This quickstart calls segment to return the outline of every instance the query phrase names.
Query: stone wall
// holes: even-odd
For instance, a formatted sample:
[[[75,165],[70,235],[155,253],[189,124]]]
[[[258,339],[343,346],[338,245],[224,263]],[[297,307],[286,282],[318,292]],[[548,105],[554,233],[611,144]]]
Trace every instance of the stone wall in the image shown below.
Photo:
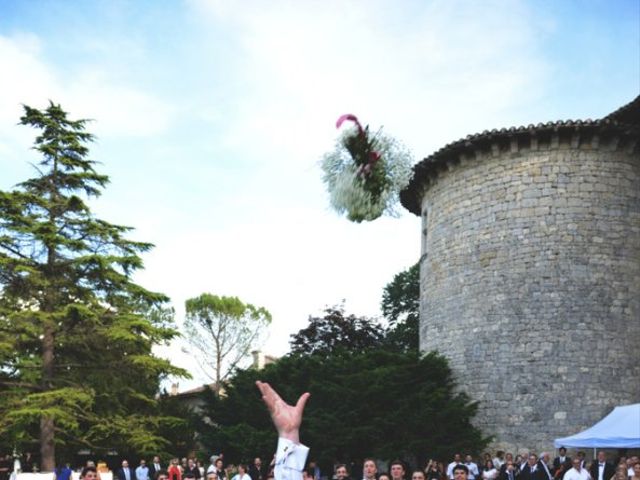
[[[579,144],[554,136],[546,146],[532,142],[527,149],[496,145],[484,151],[477,151],[439,173],[425,185],[422,206],[423,229],[421,271],[421,350],[437,350],[449,358],[461,388],[482,403],[475,423],[487,433],[496,435],[494,446],[512,451],[553,449],[553,438],[570,435],[593,424],[617,405],[640,402],[640,157],[637,150],[617,148],[614,138],[611,144]]]

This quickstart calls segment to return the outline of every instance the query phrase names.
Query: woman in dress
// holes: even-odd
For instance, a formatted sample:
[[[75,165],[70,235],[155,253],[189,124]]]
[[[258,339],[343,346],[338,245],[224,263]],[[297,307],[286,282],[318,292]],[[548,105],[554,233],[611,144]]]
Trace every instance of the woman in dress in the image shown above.
[[[487,459],[484,465],[484,468],[482,472],[482,478],[485,480],[495,480],[497,477],[499,472],[497,470],[494,466],[493,462],[491,459]]]
[[[182,480],[182,470],[180,466],[178,458],[173,458],[175,459],[172,459],[169,467],[167,472],[168,474],[169,480]]]

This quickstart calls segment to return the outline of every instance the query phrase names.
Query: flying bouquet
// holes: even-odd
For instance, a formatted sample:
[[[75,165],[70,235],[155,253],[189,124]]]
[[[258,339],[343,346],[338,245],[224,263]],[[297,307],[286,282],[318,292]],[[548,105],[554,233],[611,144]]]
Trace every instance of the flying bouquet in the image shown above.
[[[346,213],[348,219],[357,222],[374,220],[384,214],[397,215],[396,205],[399,199],[399,192],[408,185],[412,175],[412,157],[408,149],[393,138],[386,135],[380,129],[372,135],[368,125],[363,128],[356,116],[347,113],[338,118],[336,126],[339,130],[345,121],[353,122],[353,126],[344,130],[338,139],[334,150],[324,155],[322,162],[323,180],[327,187],[332,207],[340,214]]]

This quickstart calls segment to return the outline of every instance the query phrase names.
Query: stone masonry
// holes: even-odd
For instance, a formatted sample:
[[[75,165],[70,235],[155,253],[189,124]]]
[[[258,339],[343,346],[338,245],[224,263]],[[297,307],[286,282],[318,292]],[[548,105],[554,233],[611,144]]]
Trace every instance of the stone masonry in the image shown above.
[[[422,217],[421,300],[421,350],[437,350],[448,358],[461,388],[481,404],[474,423],[496,438],[492,446],[515,452],[523,450],[551,450],[554,438],[573,434],[594,424],[618,405],[640,402],[640,158],[638,126],[639,99],[599,121],[559,122],[477,134],[445,147],[417,165],[413,181],[401,195],[404,206]]]

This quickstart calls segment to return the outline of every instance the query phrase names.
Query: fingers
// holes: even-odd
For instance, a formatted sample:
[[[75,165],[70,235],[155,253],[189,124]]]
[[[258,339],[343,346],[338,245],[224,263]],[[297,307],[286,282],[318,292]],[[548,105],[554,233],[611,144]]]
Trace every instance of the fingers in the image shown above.
[[[266,382],[256,381],[256,385],[262,394],[262,398],[270,411],[270,412],[274,413],[279,403],[285,406],[287,405],[281,398],[277,392]],[[298,400],[295,408],[301,413],[304,409],[308,399],[311,394],[307,392],[302,394]]]
[[[310,393],[306,392],[307,393],[302,394],[298,400],[296,404],[296,408],[301,414],[304,409],[308,399],[310,397]]]
[[[262,394],[262,398],[269,410],[272,414],[275,412],[278,401],[282,401],[280,397],[274,389],[266,382],[256,381],[256,384]]]
[[[272,412],[274,408],[274,402],[270,393],[272,390],[268,384],[260,381],[256,381],[256,385],[260,391],[261,395],[262,395],[262,399],[270,412]]]

